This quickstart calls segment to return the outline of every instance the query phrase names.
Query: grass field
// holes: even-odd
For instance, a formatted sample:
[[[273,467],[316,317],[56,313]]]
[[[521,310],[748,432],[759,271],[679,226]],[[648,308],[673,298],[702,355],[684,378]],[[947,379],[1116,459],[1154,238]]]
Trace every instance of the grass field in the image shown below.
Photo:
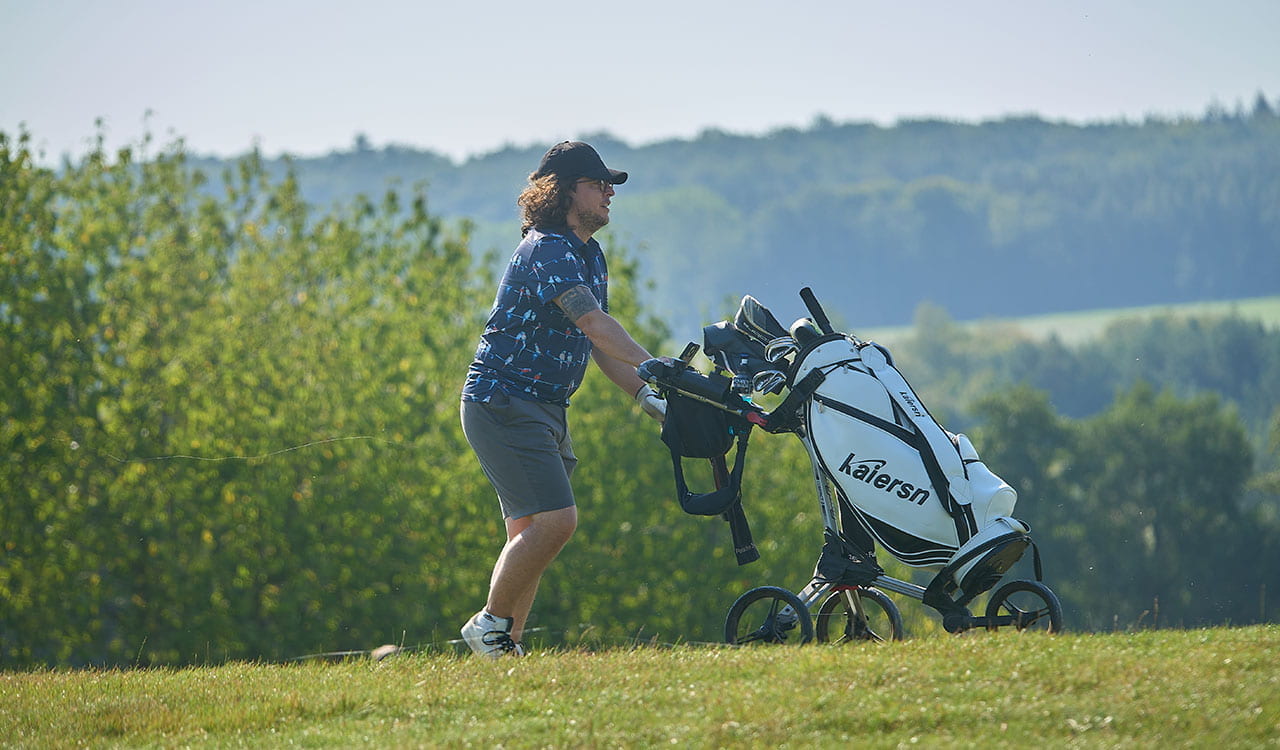
[[[1123,319],[1146,319],[1161,315],[1214,317],[1219,316],[1237,316],[1247,320],[1257,320],[1270,330],[1280,329],[1280,295],[1238,300],[1095,310],[1007,319],[996,319],[962,322],[964,327],[1001,326],[1015,327],[1034,339],[1046,339],[1055,334],[1065,344],[1078,344],[1099,336],[1113,322]],[[911,326],[869,329],[858,333],[865,338],[890,343],[909,335],[913,331]]]
[[[855,744],[860,747],[1176,747],[1231,748],[1280,747],[1280,625],[1224,629],[1049,636],[1008,632],[926,637],[888,645],[752,649],[695,646],[551,652],[497,662],[437,653],[396,654],[380,662],[364,659],[282,665],[236,663],[198,668],[0,673],[0,745],[7,747],[538,747],[812,747],[822,744]]]

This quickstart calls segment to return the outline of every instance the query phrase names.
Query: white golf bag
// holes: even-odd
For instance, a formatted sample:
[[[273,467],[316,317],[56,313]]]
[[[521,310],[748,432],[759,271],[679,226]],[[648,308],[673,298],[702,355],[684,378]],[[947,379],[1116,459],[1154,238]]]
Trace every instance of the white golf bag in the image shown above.
[[[1020,556],[1029,541],[1027,524],[1011,517],[1018,496],[1013,488],[985,467],[967,436],[946,432],[929,413],[881,346],[841,337],[817,344],[806,352],[793,366],[793,382],[800,382],[815,370],[823,376],[803,407],[804,440],[823,475],[833,484],[840,499],[843,536],[853,536],[850,515],[858,528],[898,560],[917,568],[943,568],[938,584],[945,592],[961,588],[968,599],[989,588]]]
[[[704,351],[717,368],[701,388],[690,384],[699,377],[690,370],[665,371],[660,363],[642,367],[642,376],[667,390],[689,394],[737,414],[768,432],[794,432],[810,452],[820,496],[833,486],[838,502],[838,519],[826,517],[827,544],[818,566],[830,570],[833,558],[847,558],[849,583],[865,583],[880,572],[873,555],[875,543],[908,566],[938,570],[925,595],[925,602],[948,613],[992,587],[1032,544],[1028,525],[1012,517],[1017,495],[1013,488],[985,467],[967,436],[947,432],[930,415],[883,346],[833,331],[809,289],[800,292],[814,318],[797,320],[788,331],[753,297],[744,297],[735,319],[704,328]],[[785,393],[784,401],[768,414],[751,402],[751,393]],[[1036,578],[1041,576],[1036,554]]]

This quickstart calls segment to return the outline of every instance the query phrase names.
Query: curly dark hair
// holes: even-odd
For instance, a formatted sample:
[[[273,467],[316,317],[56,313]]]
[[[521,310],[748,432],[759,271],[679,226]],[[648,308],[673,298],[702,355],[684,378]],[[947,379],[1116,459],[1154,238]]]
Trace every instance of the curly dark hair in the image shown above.
[[[572,193],[573,181],[561,178],[554,174],[550,174],[537,178],[530,176],[530,183],[517,198],[517,204],[521,210],[522,219],[521,234],[525,234],[534,227],[566,226],[568,219],[568,212],[572,202]]]

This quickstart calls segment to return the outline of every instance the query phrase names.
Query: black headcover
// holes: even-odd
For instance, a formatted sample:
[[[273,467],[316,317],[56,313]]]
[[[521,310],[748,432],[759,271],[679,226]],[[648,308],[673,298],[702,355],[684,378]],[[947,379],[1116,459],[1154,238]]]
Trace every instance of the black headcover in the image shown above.
[[[755,340],[762,349],[775,339],[789,334],[769,310],[750,295],[745,295],[741,301],[733,322],[734,327]]]
[[[729,323],[724,321],[703,328],[704,348],[707,357],[717,364],[736,375],[745,375],[750,377],[765,369],[777,369],[765,359],[765,347]]]

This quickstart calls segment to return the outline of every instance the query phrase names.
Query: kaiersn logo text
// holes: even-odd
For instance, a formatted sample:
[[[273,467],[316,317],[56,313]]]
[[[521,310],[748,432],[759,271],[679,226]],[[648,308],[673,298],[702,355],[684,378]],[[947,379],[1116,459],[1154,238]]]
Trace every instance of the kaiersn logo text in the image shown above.
[[[899,394],[902,399],[911,409],[915,416],[923,418],[925,415],[918,403],[908,391],[900,391]]]
[[[922,506],[932,495],[929,489],[917,487],[913,484],[894,477],[883,471],[887,461],[880,459],[867,459],[855,460],[855,454],[850,453],[837,470],[883,491]]]

